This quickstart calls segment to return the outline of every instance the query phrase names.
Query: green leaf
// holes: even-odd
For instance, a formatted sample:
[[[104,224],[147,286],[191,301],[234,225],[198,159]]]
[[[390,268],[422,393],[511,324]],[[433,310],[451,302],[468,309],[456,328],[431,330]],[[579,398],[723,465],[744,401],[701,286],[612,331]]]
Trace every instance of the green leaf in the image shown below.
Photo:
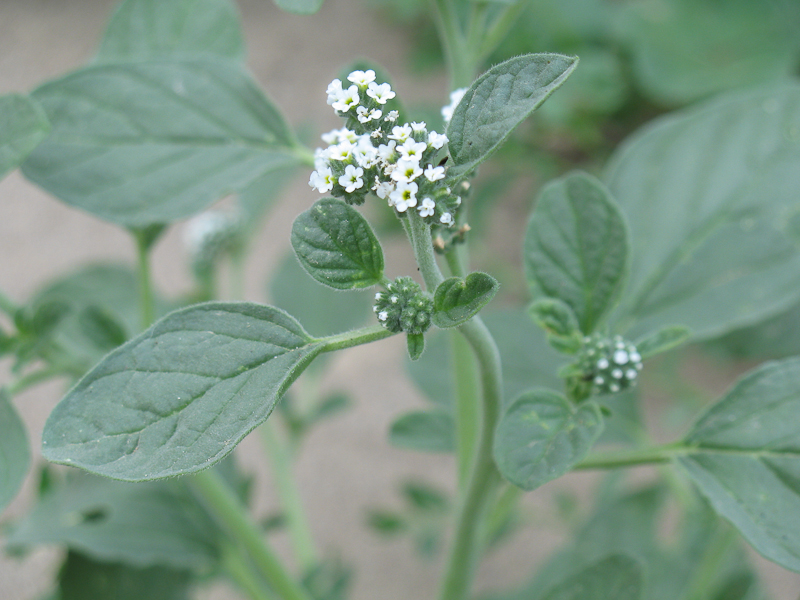
[[[563,475],[586,456],[602,432],[603,422],[599,407],[593,402],[585,402],[576,407],[561,395],[546,389],[536,389],[525,392],[508,407],[499,422],[495,439],[494,456],[501,474],[516,486],[529,491]]]
[[[193,498],[183,481],[177,480],[133,484],[95,477],[81,472],[74,472],[67,482],[46,494],[33,509],[14,528],[8,539],[8,546],[18,548],[41,544],[60,544],[81,552],[97,560],[113,562],[119,561],[140,568],[160,566],[182,569],[206,570],[217,560],[216,530],[212,522]]]
[[[435,410],[433,411],[418,411],[405,414],[392,423],[389,438],[390,443],[396,447],[424,452],[453,452],[455,448],[455,424],[452,416],[447,412]]]
[[[535,297],[545,296],[561,300],[572,309],[584,334],[592,333],[601,323],[620,295],[627,274],[629,235],[625,219],[609,193],[599,181],[585,173],[575,172],[549,184],[541,192],[527,229],[524,245],[524,255],[526,275]]]
[[[687,327],[681,326],[667,326],[654,333],[644,337],[635,343],[638,352],[644,360],[672,349],[682,344],[691,337],[691,332]]]
[[[419,360],[423,353],[425,348],[425,339],[423,334],[409,334],[406,336],[407,342],[407,349],[410,360],[415,361]]]
[[[49,123],[43,109],[30,97],[20,94],[0,95],[0,180],[9,172],[16,168],[47,135],[50,129]]]
[[[548,343],[557,351],[567,354],[574,354],[580,350],[582,343],[582,337],[575,314],[570,307],[560,300],[553,298],[540,298],[529,307],[528,312],[534,322],[546,332]]]
[[[109,351],[124,343],[128,338],[127,334],[123,326],[111,315],[107,312],[95,306],[87,306],[78,316],[78,320],[81,328],[86,337],[92,341],[96,347],[102,351]]]
[[[58,576],[59,584],[57,600],[143,600],[189,600],[192,577],[190,572],[157,566],[139,569],[126,564],[99,562],[75,552],[69,552]]]
[[[291,13],[307,15],[316,13],[320,8],[324,0],[274,0],[275,4],[281,9]]]
[[[434,312],[432,316],[433,324],[441,328],[457,327],[467,321],[480,311],[495,295],[499,286],[498,282],[488,274],[480,272],[469,273],[466,278],[454,277],[445,280],[437,286],[434,295]]]
[[[713,351],[723,351],[726,355],[738,358],[773,359],[784,358],[800,354],[800,337],[798,333],[800,329],[800,305],[794,305],[789,310],[754,325],[736,330],[716,340],[711,341],[706,348]]]
[[[800,294],[800,261],[797,194],[800,178],[800,85],[786,85],[775,88],[727,95],[705,105],[658,120],[634,136],[615,153],[605,177],[609,188],[627,215],[631,230],[631,267],[628,288],[614,319],[631,339],[669,325],[680,324],[690,327],[694,340],[711,338],[757,322],[792,306]]]
[[[17,494],[27,474],[31,458],[25,426],[11,402],[9,395],[4,388],[0,388],[0,513],[4,510]]]
[[[276,308],[246,303],[209,303],[191,306],[168,315],[145,332],[111,353],[79,382],[55,408],[46,422],[43,434],[43,454],[48,460],[79,467],[100,475],[130,481],[141,481],[173,476],[205,469],[225,457],[252,429],[264,422],[289,386],[325,345],[312,339],[294,318]]]
[[[52,123],[52,134],[32,153],[23,165],[24,175],[63,201],[113,223],[132,229],[170,222],[190,216],[226,194],[241,189],[266,172],[285,168],[298,162],[296,143],[282,116],[243,69],[232,62],[207,60],[190,62],[149,62],[90,66],[39,87],[32,95],[41,103]]]
[[[313,206],[295,219],[292,229],[291,242],[298,259],[305,270],[317,281],[335,289],[346,290],[370,287],[378,284],[383,280],[384,258],[380,244],[366,219],[355,209],[338,199],[326,198],[316,202]]]
[[[745,376],[697,422],[685,440],[686,448],[679,453],[678,461],[711,504],[716,512],[731,522],[757,551],[769,559],[793,571],[800,571],[800,486],[800,436],[797,425],[800,420],[800,359],[795,358],[780,362],[766,363]]]
[[[578,64],[578,58],[554,54],[529,54],[510,59],[493,67],[477,79],[467,91],[455,110],[446,132],[449,139],[449,151],[453,162],[448,175],[457,178],[467,174],[488,157],[510,135],[513,130],[546,100],[548,96],[562,84]]]
[[[96,60],[103,63],[147,60],[165,58],[181,60],[210,56],[241,60],[245,53],[239,15],[236,6],[228,0],[125,0],[117,8],[108,25]]]
[[[635,560],[623,555],[614,555],[597,562],[545,593],[541,600],[641,600],[643,587],[643,576],[641,568]]]

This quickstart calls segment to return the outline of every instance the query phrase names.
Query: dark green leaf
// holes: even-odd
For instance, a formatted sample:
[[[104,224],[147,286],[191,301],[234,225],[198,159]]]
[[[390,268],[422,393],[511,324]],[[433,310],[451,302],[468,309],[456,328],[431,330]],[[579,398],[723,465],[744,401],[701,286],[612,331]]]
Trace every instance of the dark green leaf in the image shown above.
[[[244,43],[238,12],[235,5],[228,0],[125,0],[117,8],[106,30],[97,58],[98,62],[142,61],[161,58],[178,59],[190,59],[205,56],[217,56],[222,58],[241,59],[244,55]]]
[[[710,502],[716,512],[730,521],[759,553],[789,569],[800,571],[800,485],[800,434],[797,425],[800,420],[800,358],[764,364],[744,377],[697,422],[685,440],[687,448],[679,454],[679,463]]]
[[[469,273],[466,278],[454,277],[447,279],[437,286],[434,295],[434,312],[432,318],[433,324],[441,328],[457,327],[467,321],[480,311],[495,295],[499,286],[498,282],[488,274],[480,272]]]
[[[190,600],[191,572],[156,566],[145,568],[136,568],[126,564],[99,562],[75,552],[69,552],[65,562],[59,573],[59,588],[57,600]]]
[[[423,334],[409,334],[406,336],[407,340],[407,349],[410,360],[417,361],[423,354],[425,346],[425,339]]]
[[[528,312],[534,322],[546,332],[548,342],[555,350],[566,354],[573,354],[580,350],[583,337],[579,329],[577,318],[571,308],[563,302],[554,298],[543,298],[536,301],[529,307]]]
[[[50,491],[15,527],[8,539],[9,547],[24,547],[40,544],[62,544],[102,561],[121,562],[137,567],[168,566],[172,568],[201,570],[209,568],[217,559],[215,529],[211,521],[189,493],[183,481],[177,480],[133,484],[101,478],[77,472],[64,484]]]
[[[19,165],[38,144],[46,137],[50,127],[43,109],[33,99],[21,94],[0,96],[0,179]]]
[[[453,161],[449,174],[452,178],[465,175],[488,157],[511,133],[515,128],[546,100],[549,95],[562,84],[577,65],[578,58],[552,54],[529,54],[513,58],[493,67],[477,79],[468,90],[455,110],[446,132],[449,139],[449,151]]]
[[[288,12],[305,15],[314,14],[319,10],[324,0],[274,0],[275,4],[280,8]]]
[[[535,298],[543,296],[559,299],[569,306],[576,315],[581,331],[586,334],[593,332],[616,302],[623,287],[627,273],[629,236],[627,224],[620,210],[603,185],[596,179],[585,173],[575,172],[546,186],[542,191],[528,225],[524,246],[525,271]]]
[[[613,157],[605,181],[627,215],[631,228],[631,280],[615,318],[620,329],[632,328],[627,337],[635,338],[668,325],[681,324],[691,328],[694,339],[708,339],[756,322],[795,305],[800,293],[800,254],[796,224],[797,191],[800,183],[800,84],[732,94],[703,106],[661,119],[630,139]]]
[[[56,407],[46,422],[43,435],[43,455],[51,461],[77,466],[97,474],[130,481],[150,480],[203,470],[222,459],[254,428],[265,421],[287,388],[322,349],[322,343],[315,342],[292,317],[276,308],[246,303],[204,303],[173,312],[134,339],[112,352],[80,381]]]
[[[496,432],[494,454],[499,469],[505,478],[515,485],[529,491],[563,475],[586,456],[602,432],[603,422],[599,407],[593,402],[585,402],[576,407],[561,395],[546,389],[535,389],[524,393],[509,406],[501,418]]]
[[[124,326],[117,321],[114,317],[107,312],[95,306],[88,306],[78,314],[78,320],[83,333],[102,351],[109,351],[124,343],[128,339]]]
[[[407,524],[402,514],[380,510],[374,510],[369,513],[368,518],[368,523],[370,527],[379,533],[387,536],[394,535],[403,532],[407,529]]]
[[[672,349],[682,344],[691,337],[691,332],[687,327],[681,326],[667,326],[652,334],[644,337],[635,343],[638,352],[644,360]]]
[[[52,121],[52,134],[22,164],[25,176],[65,202],[118,225],[135,228],[171,222],[192,215],[226,194],[241,189],[264,173],[296,164],[296,142],[281,115],[242,68],[230,62],[208,60],[189,62],[149,62],[90,66],[42,86],[33,93]]]
[[[402,416],[392,424],[389,438],[392,445],[406,449],[427,452],[452,452],[455,448],[455,426],[453,418],[448,412],[438,411],[422,411],[412,412]]]
[[[10,400],[8,393],[4,388],[0,388],[0,511],[1,513],[17,494],[27,474],[31,457],[25,427]]]
[[[412,509],[424,512],[432,512],[439,513],[447,510],[449,504],[446,494],[426,483],[415,481],[404,483],[402,490],[404,496],[409,503]]]
[[[643,581],[643,576],[641,568],[635,560],[623,555],[614,555],[600,561],[578,573],[568,580],[561,583],[546,593],[541,600],[637,600],[642,599]]]
[[[352,579],[353,571],[337,559],[324,559],[309,570],[303,577],[302,582],[303,587],[308,590],[311,597],[315,600],[346,600],[349,596],[349,590]]]
[[[339,200],[328,198],[318,201],[309,209],[298,216],[294,222],[291,235],[291,243],[303,268],[317,281],[335,289],[346,290],[369,287],[379,284],[383,278],[384,258],[380,244],[366,219],[355,209]]]

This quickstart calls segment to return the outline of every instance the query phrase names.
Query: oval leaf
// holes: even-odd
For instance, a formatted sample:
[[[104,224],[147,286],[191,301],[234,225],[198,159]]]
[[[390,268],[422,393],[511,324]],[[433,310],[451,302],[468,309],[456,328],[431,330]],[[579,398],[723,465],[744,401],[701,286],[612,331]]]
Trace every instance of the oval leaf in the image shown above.
[[[464,323],[480,311],[495,295],[499,286],[498,282],[488,274],[480,272],[469,273],[466,278],[454,277],[447,279],[437,286],[434,295],[434,313],[431,320],[437,327],[444,328],[455,327]]]
[[[4,388],[0,388],[0,511],[1,513],[17,494],[27,474],[30,463],[30,452],[25,427],[14,407],[11,403],[8,393]]]
[[[635,344],[637,350],[643,360],[647,359],[672,349],[680,345],[690,338],[691,332],[687,327],[679,326],[669,326],[663,328],[658,331],[639,340]]]
[[[395,447],[425,452],[453,452],[455,448],[455,424],[452,415],[446,412],[438,411],[419,411],[406,414],[397,419],[391,426],[389,440]]]
[[[543,296],[559,299],[569,306],[577,317],[581,331],[586,334],[594,331],[619,297],[627,273],[629,236],[627,224],[620,210],[603,185],[588,174],[575,172],[546,186],[541,193],[528,225],[524,245],[524,255],[526,275],[535,297]]]
[[[22,167],[25,176],[65,202],[118,225],[136,229],[188,217],[229,192],[241,189],[260,175],[296,163],[294,139],[281,115],[242,68],[231,62],[205,60],[192,62],[148,62],[91,66],[39,87],[32,95],[41,103],[52,123],[52,134],[32,153]]]
[[[55,408],[44,425],[43,454],[48,460],[79,467],[104,476],[131,481],[149,480],[198,471],[220,461],[254,428],[265,421],[284,392],[324,346],[313,340],[293,317],[276,308],[247,303],[205,303],[170,313],[144,333],[112,352],[80,381]]]
[[[529,54],[513,58],[493,67],[477,79],[467,91],[454,112],[446,132],[449,139],[449,150],[453,163],[449,172],[450,176],[457,177],[465,175],[488,157],[511,133],[515,128],[546,100],[548,96],[562,84],[578,64],[578,58],[554,54]]]
[[[789,569],[800,572],[800,480],[800,359],[794,358],[781,362],[767,363],[745,376],[696,423],[684,442],[690,447],[680,454],[679,462],[709,501],[717,513],[729,520],[760,554]]]
[[[326,198],[316,202],[312,207],[298,216],[292,227],[291,242],[300,263],[314,279],[332,288],[343,290],[364,288],[379,284],[383,278],[384,258],[380,244],[366,219],[355,209],[338,199]]]
[[[49,123],[43,110],[33,99],[21,94],[13,94],[0,97],[0,178],[4,177],[7,173],[16,168],[45,137],[50,129]]]
[[[599,407],[593,402],[585,402],[576,407],[561,395],[546,389],[536,389],[524,393],[511,404],[502,417],[496,432],[494,453],[498,468],[505,478],[515,485],[529,491],[563,475],[586,456],[603,431],[603,421]]]
[[[126,0],[118,6],[106,30],[97,58],[98,62],[140,61],[161,58],[190,59],[208,55],[241,60],[244,56],[244,42],[237,7],[228,0]]]
[[[800,297],[800,258],[796,191],[800,186],[800,85],[795,85],[727,95],[705,105],[661,119],[630,139],[613,157],[605,179],[627,217],[631,228],[631,264],[629,285],[615,318],[633,339],[667,325],[684,324],[692,330],[694,340],[711,338],[756,322],[790,307]]]

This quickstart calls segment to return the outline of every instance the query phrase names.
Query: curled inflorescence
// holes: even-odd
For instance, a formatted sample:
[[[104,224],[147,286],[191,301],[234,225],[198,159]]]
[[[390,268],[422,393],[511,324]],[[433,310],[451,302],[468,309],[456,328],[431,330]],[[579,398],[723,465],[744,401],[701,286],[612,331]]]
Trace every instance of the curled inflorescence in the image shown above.
[[[412,335],[421,334],[429,329],[434,306],[432,298],[423,292],[420,286],[410,277],[400,277],[386,287],[386,291],[375,293],[375,303],[373,309],[381,325],[390,331],[397,333],[402,331]]]
[[[600,394],[617,393],[633,386],[642,368],[642,358],[635,346],[618,335],[610,338],[595,334],[584,339],[584,344],[579,356],[578,365],[586,381],[591,380],[593,387],[593,393]]]

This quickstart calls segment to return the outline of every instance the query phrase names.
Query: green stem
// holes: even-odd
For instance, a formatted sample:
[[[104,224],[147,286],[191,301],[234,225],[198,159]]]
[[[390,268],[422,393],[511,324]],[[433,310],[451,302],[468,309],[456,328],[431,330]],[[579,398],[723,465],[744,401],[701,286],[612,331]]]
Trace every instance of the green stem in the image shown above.
[[[235,584],[253,600],[277,600],[261,579],[254,573],[248,556],[244,556],[238,546],[231,543],[223,544],[221,562],[222,568]]]
[[[447,0],[432,0],[433,10],[436,24],[442,44],[449,73],[451,77],[451,90],[467,86],[473,81],[476,67],[476,62],[462,31],[455,9],[451,2]]]
[[[203,499],[212,514],[231,536],[245,548],[254,564],[282,600],[312,600],[310,594],[292,577],[278,557],[267,544],[259,528],[250,518],[245,508],[218,473],[212,470],[197,472],[191,479],[191,484]]]
[[[718,521],[717,529],[694,571],[685,595],[685,600],[704,600],[710,597],[714,585],[718,580],[721,569],[727,559],[732,546],[738,537],[737,532],[726,523]]]
[[[474,456],[480,424],[480,406],[481,402],[477,369],[474,356],[467,342],[459,332],[453,331],[451,335],[452,365],[454,380],[455,402],[456,444],[459,488],[463,491],[468,482]]]
[[[270,456],[283,513],[286,518],[289,533],[299,565],[304,572],[308,571],[317,564],[317,556],[313,537],[304,512],[301,497],[293,477],[291,469],[291,460],[286,445],[280,437],[280,433],[277,429],[273,416],[260,429],[263,442]]]
[[[16,303],[9,298],[2,292],[0,290],[0,311],[6,313],[9,317],[13,318],[19,308]]]
[[[430,293],[434,293],[436,288],[444,279],[437,263],[433,248],[430,230],[430,224],[425,221],[418,215],[416,211],[412,211],[408,216],[409,223],[410,239],[416,260],[427,289]]]
[[[390,337],[395,334],[379,325],[374,325],[314,340],[316,342],[326,342],[321,352],[330,352],[369,343]]]
[[[598,453],[591,455],[577,465],[575,469],[585,470],[592,469],[609,469],[642,465],[668,463],[677,456],[690,451],[681,441],[675,443],[640,449]]]
[[[230,263],[230,286],[231,298],[238,301],[244,300],[246,293],[246,278],[245,274],[246,262],[246,254],[243,247],[238,251],[232,253]]]
[[[496,19],[490,28],[485,34],[476,53],[476,57],[477,61],[482,61],[501,43],[527,6],[528,0],[518,0],[517,3],[506,8],[504,12]]]
[[[139,287],[142,330],[148,329],[155,319],[155,312],[151,278],[150,259],[150,249],[152,245],[152,241],[144,230],[132,230],[137,246],[138,279]]]

